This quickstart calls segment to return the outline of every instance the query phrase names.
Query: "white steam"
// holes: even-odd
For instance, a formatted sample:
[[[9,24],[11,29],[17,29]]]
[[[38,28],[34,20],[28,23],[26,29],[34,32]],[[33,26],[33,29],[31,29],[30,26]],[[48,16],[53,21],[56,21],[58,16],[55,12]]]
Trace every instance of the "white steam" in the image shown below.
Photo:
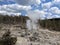
[[[31,30],[32,29],[31,24],[31,20],[27,20],[27,22],[26,22],[28,30]]]
[[[36,10],[28,12],[28,14],[27,14],[30,19],[30,21],[27,20],[27,25],[28,29],[29,29],[32,30],[30,29],[37,30],[38,28],[38,19],[42,19],[40,17],[44,16],[45,14],[45,12],[43,11]]]
[[[27,24],[26,22],[28,30],[37,30],[37,26],[36,22],[35,22],[31,20],[27,20]]]

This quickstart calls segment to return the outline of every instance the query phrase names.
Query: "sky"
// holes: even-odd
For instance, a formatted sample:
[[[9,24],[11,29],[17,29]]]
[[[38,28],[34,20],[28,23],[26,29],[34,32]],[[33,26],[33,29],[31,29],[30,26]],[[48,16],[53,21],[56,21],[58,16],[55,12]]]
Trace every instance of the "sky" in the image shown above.
[[[29,16],[30,18],[39,19],[47,19],[56,18],[60,18],[60,0],[0,0],[0,14],[7,15],[5,14],[10,15],[15,15],[20,16],[18,15]]]

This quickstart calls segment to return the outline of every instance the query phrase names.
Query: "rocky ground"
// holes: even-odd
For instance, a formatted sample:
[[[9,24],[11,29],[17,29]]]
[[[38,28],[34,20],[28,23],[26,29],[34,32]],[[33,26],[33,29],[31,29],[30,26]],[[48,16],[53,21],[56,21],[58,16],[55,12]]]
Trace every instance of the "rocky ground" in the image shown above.
[[[11,35],[14,36],[18,37],[17,38],[17,40],[16,45],[60,45],[60,32],[52,31],[51,31],[47,29],[43,29],[41,28],[37,30],[28,30],[24,28],[19,27],[21,26],[15,25],[4,25],[2,26],[1,24],[0,29],[0,35],[3,35],[3,34],[5,31],[5,30],[9,29],[11,31]],[[0,37],[1,37],[2,36],[0,36]]]

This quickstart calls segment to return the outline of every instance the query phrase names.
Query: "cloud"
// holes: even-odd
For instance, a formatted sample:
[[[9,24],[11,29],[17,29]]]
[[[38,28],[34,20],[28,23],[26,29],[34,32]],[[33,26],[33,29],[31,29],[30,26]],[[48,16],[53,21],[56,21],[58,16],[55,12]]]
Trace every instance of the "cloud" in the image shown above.
[[[39,0],[35,0],[31,3],[35,2],[36,3],[33,3],[38,5],[42,2]]]
[[[4,11],[0,11],[0,14],[12,16],[10,15],[14,16],[15,15],[18,16],[22,14],[20,13],[10,12]]]
[[[15,4],[8,4],[8,5],[6,5],[5,4],[1,6],[0,4],[0,12],[1,14],[8,14],[8,15],[21,15],[21,11],[26,11],[27,13],[26,15],[29,16],[30,18],[34,20],[39,19],[39,18],[44,19],[47,18],[47,19],[56,17],[55,18],[58,17],[60,15],[60,9],[59,9],[60,8],[54,5],[57,5],[60,6],[60,0],[53,0],[53,1],[46,2],[46,0],[0,0],[0,1],[7,1],[8,3],[9,1],[15,2]],[[35,7],[31,7],[31,5],[35,6]],[[34,8],[36,8],[35,10]],[[41,8],[41,10],[39,10]],[[43,6],[41,7],[41,6]],[[44,3],[43,2],[44,2]],[[41,4],[41,5],[40,5]],[[38,6],[38,7],[37,6]],[[53,7],[52,7],[53,6]],[[37,8],[36,7],[37,7]],[[32,8],[33,8],[33,9]],[[31,9],[32,9],[32,10]]]
[[[57,7],[53,7],[49,9],[49,12],[43,11],[45,10],[41,10],[35,9],[37,10],[26,11],[28,12],[27,15],[30,19],[36,22],[38,19],[43,19],[41,20],[45,19],[49,19],[56,18],[60,18],[60,11]],[[53,15],[53,13],[54,13],[54,14]]]
[[[7,5],[4,5],[0,6],[0,13],[5,14],[10,14],[8,15],[13,14],[21,14],[21,11],[24,10],[26,11],[31,9],[31,6],[24,6],[17,4],[11,4]]]
[[[21,5],[26,5],[24,6],[28,5],[32,5],[33,4],[38,5],[42,2],[39,0],[15,0],[15,2]]]
[[[60,15],[60,9],[57,7],[53,7],[49,9],[50,12],[54,14]]]
[[[58,4],[60,4],[60,0],[54,0],[53,3]]]
[[[43,3],[42,6],[43,9],[49,9],[52,5],[52,3],[50,2],[46,3]]]
[[[60,18],[60,16],[58,15],[50,15],[52,16],[48,16],[47,19],[58,18]]]
[[[53,6],[55,6],[60,7],[60,0],[56,0],[52,1]]]
[[[39,19],[43,19],[45,16],[46,12],[45,12],[41,10],[36,9],[38,10],[30,11],[28,12],[27,15],[31,20],[35,21]]]

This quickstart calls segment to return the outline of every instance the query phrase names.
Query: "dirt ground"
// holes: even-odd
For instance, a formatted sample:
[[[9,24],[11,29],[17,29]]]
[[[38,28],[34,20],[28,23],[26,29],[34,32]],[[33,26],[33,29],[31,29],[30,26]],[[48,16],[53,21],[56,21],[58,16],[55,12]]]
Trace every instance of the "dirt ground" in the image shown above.
[[[47,30],[49,29],[44,29],[40,28],[37,30],[28,30],[25,28],[20,28],[22,27],[18,25],[20,24],[16,25],[0,25],[0,37],[4,34],[5,30],[9,29],[11,32],[11,33],[12,36],[16,36],[17,38],[17,40],[16,45],[60,45],[60,32],[53,31]]]

